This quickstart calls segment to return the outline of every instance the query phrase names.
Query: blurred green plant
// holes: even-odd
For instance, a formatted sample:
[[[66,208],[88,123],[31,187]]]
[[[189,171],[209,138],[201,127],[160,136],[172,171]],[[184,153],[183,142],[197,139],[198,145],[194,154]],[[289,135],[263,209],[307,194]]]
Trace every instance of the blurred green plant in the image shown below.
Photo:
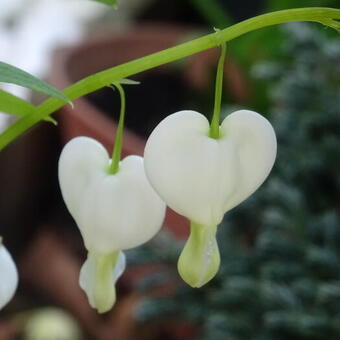
[[[326,32],[306,24],[289,24],[284,27],[283,34],[289,37],[281,49],[285,57],[280,63],[269,61],[256,65],[252,72],[259,81],[270,82],[271,120],[277,132],[279,148],[277,161],[272,174],[265,185],[253,196],[235,210],[227,214],[219,235],[221,250],[222,264],[218,277],[199,291],[180,284],[172,296],[149,298],[139,305],[135,313],[138,322],[152,322],[166,318],[185,319],[200,326],[199,340],[279,340],[284,339],[335,340],[340,338],[340,218],[339,214],[340,170],[340,39],[329,37]],[[177,258],[179,245],[170,237],[163,233],[152,247],[148,246],[130,253],[130,261],[149,262],[159,262],[160,258],[174,267]],[[173,273],[165,271],[147,277],[140,281],[140,289],[145,289],[162,284],[166,284]]]
[[[117,0],[92,0],[94,1],[102,3],[106,5],[113,6],[113,7],[117,7]]]

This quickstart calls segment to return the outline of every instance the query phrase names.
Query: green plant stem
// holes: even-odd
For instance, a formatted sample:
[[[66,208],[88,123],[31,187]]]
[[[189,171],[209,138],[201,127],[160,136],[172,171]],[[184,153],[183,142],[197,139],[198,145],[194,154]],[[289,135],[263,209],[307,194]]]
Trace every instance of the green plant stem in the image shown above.
[[[74,100],[82,96],[97,90],[119,80],[152,68],[177,60],[220,45],[246,33],[260,28],[292,21],[309,21],[322,23],[328,25],[335,25],[340,18],[340,9],[322,8],[314,7],[316,8],[304,8],[279,11],[258,16],[246,20],[225,29],[153,54],[125,63],[89,76],[66,88],[63,92],[70,100]],[[39,121],[45,118],[65,104],[63,101],[56,98],[50,98],[38,106],[35,113],[21,118],[13,124],[4,132],[0,136],[0,151],[21,134],[26,131]]]
[[[121,157],[121,153],[123,140],[123,134],[125,115],[126,102],[124,89],[123,88],[119,83],[115,83],[114,85],[117,89],[119,92],[121,103],[120,113],[118,125],[115,139],[114,143],[114,147],[112,155],[112,160],[111,165],[109,171],[110,174],[114,174],[118,172],[119,168],[119,164]]]
[[[210,131],[209,135],[210,137],[215,139],[219,139],[219,128],[220,130],[219,122],[221,107],[222,94],[223,86],[223,77],[225,60],[226,52],[226,45],[224,42],[221,46],[221,54],[218,63],[215,86],[215,92],[214,109],[210,127]]]

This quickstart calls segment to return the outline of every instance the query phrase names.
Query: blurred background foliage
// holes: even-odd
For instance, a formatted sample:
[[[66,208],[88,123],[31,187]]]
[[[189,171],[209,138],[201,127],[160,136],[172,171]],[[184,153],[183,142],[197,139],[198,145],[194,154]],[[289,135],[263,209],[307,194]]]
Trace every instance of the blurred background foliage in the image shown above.
[[[326,339],[331,340],[340,339],[340,230],[339,203],[340,181],[340,63],[340,40],[324,29],[308,24],[286,24],[281,30],[282,42],[279,49],[280,59],[271,58],[257,63],[251,68],[255,83],[264,84],[269,96],[268,105],[269,118],[276,130],[278,141],[278,156],[273,171],[264,185],[248,200],[227,214],[219,230],[219,243],[222,260],[221,268],[216,278],[201,289],[193,289],[179,283],[174,294],[145,299],[138,307],[135,313],[136,320],[140,322],[153,322],[166,319],[185,319],[198,326],[200,330],[197,339],[206,340],[230,339],[235,340]],[[139,282],[139,289],[148,291],[155,286],[165,284],[174,273],[179,250],[181,245],[166,234],[161,234],[151,245],[130,252],[130,262],[146,263],[162,261],[169,264],[172,269],[145,278]]]

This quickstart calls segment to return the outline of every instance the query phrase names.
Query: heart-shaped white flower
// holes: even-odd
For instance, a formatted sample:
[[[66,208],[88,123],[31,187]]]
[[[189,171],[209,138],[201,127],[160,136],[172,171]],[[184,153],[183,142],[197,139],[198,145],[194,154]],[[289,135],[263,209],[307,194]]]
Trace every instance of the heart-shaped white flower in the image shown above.
[[[192,111],[181,111],[173,114],[164,119],[154,130],[147,141],[144,154],[146,174],[153,187],[168,205],[174,210],[197,224],[208,226],[215,226],[220,223],[226,211],[230,210],[251,195],[263,182],[268,175],[274,163],[276,155],[276,140],[275,133],[270,123],[263,117],[255,112],[246,110],[239,110],[226,117],[220,127],[220,139],[209,138],[209,122],[202,114]]]
[[[82,234],[87,250],[99,253],[107,253],[135,247],[148,241],[158,232],[163,222],[165,211],[165,205],[150,185],[145,175],[143,164],[143,158],[139,156],[129,156],[120,162],[120,168],[117,174],[111,175],[108,171],[111,161],[105,148],[95,140],[85,137],[79,137],[70,141],[63,150],[59,162],[59,180],[62,193],[65,203],[76,222]]]
[[[123,268],[123,258],[119,255],[121,250],[132,248],[147,242],[157,233],[162,225],[165,213],[165,204],[156,193],[149,183],[144,172],[143,158],[139,156],[129,156],[120,162],[119,171],[113,175],[109,173],[111,161],[104,147],[96,141],[87,137],[79,137],[70,141],[63,149],[59,162],[59,180],[62,193],[66,205],[77,224],[83,237],[86,248],[89,252],[88,259],[82,268],[81,285],[86,291],[91,304],[101,312],[107,311],[113,305],[115,298],[114,290],[102,292],[102,288],[112,286],[117,277],[113,277],[112,273],[117,265]]]
[[[224,214],[250,196],[263,182],[268,175],[274,163],[276,155],[276,136],[271,124],[263,117],[255,112],[246,110],[241,110],[233,113],[224,119],[221,125],[218,139],[209,137],[210,127],[208,120],[200,113],[192,111],[181,111],[173,114],[164,119],[153,131],[147,142],[144,155],[146,173],[150,183],[167,204],[171,208],[191,221],[191,234],[179,258],[178,267],[179,273],[186,282],[194,287],[199,287],[205,284],[217,273],[220,262],[220,257],[216,238],[216,227],[222,220]]]
[[[2,240],[0,236],[0,278],[1,276],[0,283],[0,310],[11,300],[17,288],[18,282],[18,273],[14,262],[10,254],[7,250],[2,243]]]

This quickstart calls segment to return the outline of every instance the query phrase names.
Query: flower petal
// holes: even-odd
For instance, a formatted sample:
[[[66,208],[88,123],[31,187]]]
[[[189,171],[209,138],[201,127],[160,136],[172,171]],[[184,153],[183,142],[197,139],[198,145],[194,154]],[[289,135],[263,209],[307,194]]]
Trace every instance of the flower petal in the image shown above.
[[[216,274],[220,265],[220,256],[216,238],[216,232],[217,226],[213,227],[207,227],[191,223],[191,230],[189,238],[186,243],[184,248],[182,251],[178,261],[178,270],[183,280],[191,286],[195,288],[199,288],[211,280]]]
[[[145,243],[157,233],[162,225],[165,213],[165,204],[156,193],[147,180],[144,170],[143,158],[138,156],[129,156],[120,162],[119,171],[113,175],[107,172],[110,162],[105,149],[97,142],[89,138],[81,137],[73,140],[65,146],[59,161],[59,179],[62,192],[66,205],[74,218],[83,236],[86,247],[89,251],[97,253],[109,253],[124,249],[128,249]]]
[[[181,111],[167,117],[155,128],[147,142],[144,155],[146,173],[150,183],[167,204],[174,210],[197,224],[208,226],[215,226],[220,223],[225,212],[241,202],[257,189],[268,175],[273,165],[276,154],[276,137],[273,129],[267,120],[255,112],[243,110],[233,113],[224,120],[221,126],[221,139],[213,139],[209,137],[209,122],[202,114],[192,111]]]
[[[1,276],[0,285],[0,311],[12,298],[17,288],[18,282],[18,274],[16,266],[10,254],[0,241],[0,278]]]
[[[125,254],[121,251],[116,253],[105,255],[99,255],[88,252],[88,257],[81,269],[79,280],[80,287],[83,289],[87,296],[91,307],[97,309],[99,313],[103,313],[109,311],[113,306],[116,300],[115,283],[125,270],[126,262]]]

